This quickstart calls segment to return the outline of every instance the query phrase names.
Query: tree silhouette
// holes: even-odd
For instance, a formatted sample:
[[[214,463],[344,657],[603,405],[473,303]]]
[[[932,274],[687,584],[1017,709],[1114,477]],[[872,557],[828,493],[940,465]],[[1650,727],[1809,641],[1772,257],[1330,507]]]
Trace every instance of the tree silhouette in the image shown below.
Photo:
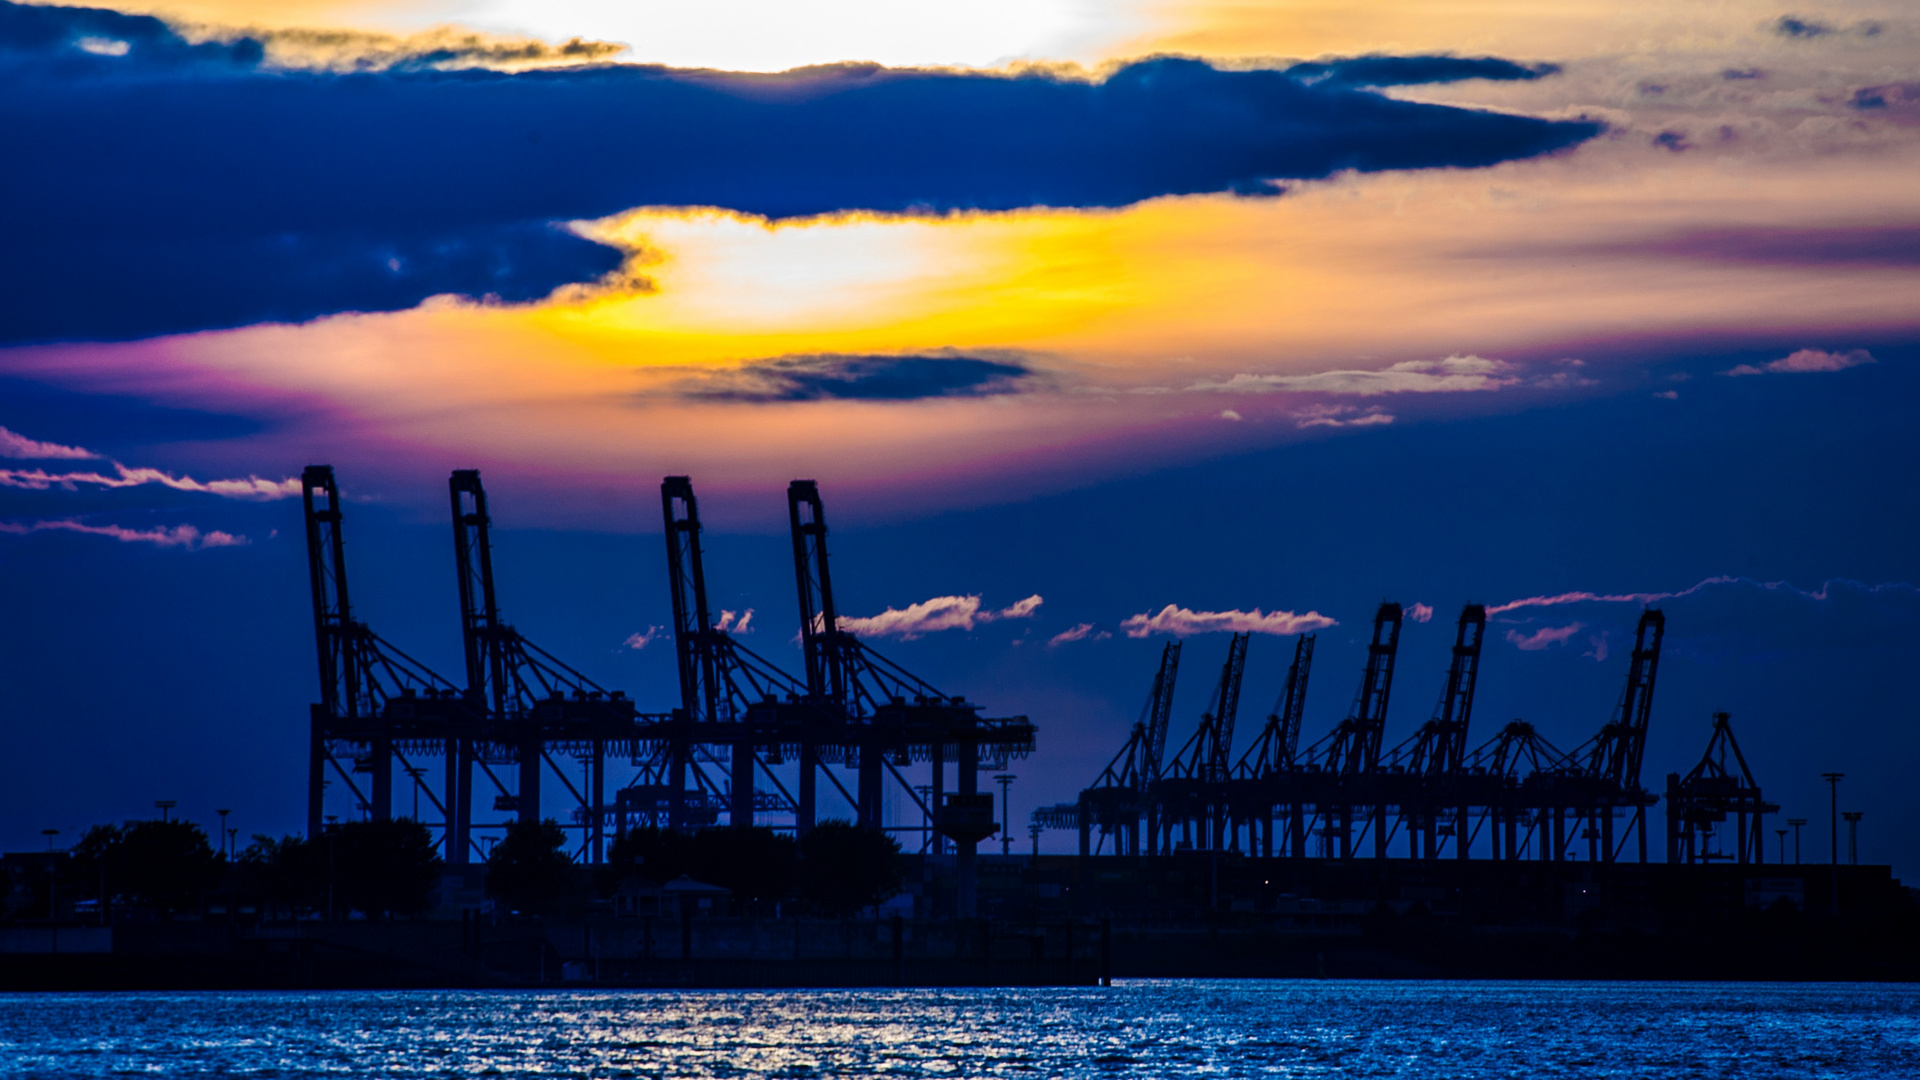
[[[420,914],[430,908],[442,865],[427,827],[407,818],[348,822],[330,831],[328,838],[334,845],[333,861],[338,903],[344,908],[358,910],[371,917]]]
[[[902,883],[901,852],[896,839],[878,831],[860,828],[844,820],[831,819],[817,823],[799,842],[802,895],[824,913],[846,916],[875,905],[898,892]]]
[[[538,915],[555,914],[575,892],[574,866],[563,850],[566,843],[565,833],[554,820],[536,822],[516,822],[508,825],[504,838],[495,845],[487,861],[486,892],[515,912]]]
[[[134,822],[123,828],[108,825],[91,828],[73,848],[74,867],[81,872],[81,881],[104,881],[106,898],[171,914],[197,911],[205,894],[216,884],[223,860],[213,849],[203,828],[185,820]]]
[[[705,829],[693,836],[691,877],[730,889],[736,912],[764,911],[790,896],[795,887],[798,874],[798,846],[793,838],[763,826],[745,828],[727,827]]]

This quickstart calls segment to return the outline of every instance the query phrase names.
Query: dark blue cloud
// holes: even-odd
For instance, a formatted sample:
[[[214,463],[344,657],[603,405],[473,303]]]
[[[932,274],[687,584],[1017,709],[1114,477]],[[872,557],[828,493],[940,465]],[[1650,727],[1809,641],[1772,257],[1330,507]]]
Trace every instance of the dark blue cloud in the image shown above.
[[[1358,57],[1298,64],[1287,69],[1286,74],[1310,84],[1369,88],[1447,83],[1477,79],[1500,81],[1529,81],[1557,73],[1561,68],[1552,64],[1523,65],[1506,59],[1491,57],[1466,58],[1442,55],[1398,56],[1370,55]]]
[[[1733,262],[1809,266],[1842,265],[1920,266],[1920,227],[1903,224],[1872,228],[1755,228],[1699,231],[1656,242],[1650,246],[1659,252],[1693,258]]]
[[[1161,195],[1273,191],[1272,180],[1374,170],[1479,166],[1561,150],[1596,135],[1601,126],[1390,100],[1326,77],[1311,85],[1288,72],[1222,72],[1196,60],[1158,59],[1125,66],[1103,82],[845,65],[767,76],[605,65],[522,73],[395,70],[341,74],[263,70],[258,43],[187,44],[159,21],[103,11],[0,5],[0,138],[12,165],[1,172],[0,342],[125,338],[356,310],[398,310],[441,291],[522,299],[606,273],[615,254],[550,227],[556,221],[597,217],[640,205],[710,205],[778,218],[850,210],[898,212],[1122,206]]]
[[[1789,14],[1779,18],[1774,25],[1775,32],[1784,37],[1803,39],[1825,36],[1834,32],[1833,27],[1808,19],[1803,19]]]
[[[1020,380],[1033,373],[1021,362],[956,355],[812,355],[782,357],[752,362],[734,370],[707,375],[677,390],[683,396],[696,399],[759,402],[789,402],[833,399],[899,401],[946,397],[977,397],[1017,392]]]

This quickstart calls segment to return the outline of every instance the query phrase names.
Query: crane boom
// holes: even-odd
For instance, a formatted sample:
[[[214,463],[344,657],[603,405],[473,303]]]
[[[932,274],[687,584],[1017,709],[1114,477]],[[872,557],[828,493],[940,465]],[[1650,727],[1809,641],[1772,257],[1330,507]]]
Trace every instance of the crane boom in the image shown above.
[[[1246,660],[1246,653],[1251,633],[1241,633],[1233,636],[1216,693],[1217,710],[1214,716],[1207,772],[1207,780],[1223,780],[1228,776],[1230,756]]]
[[[1403,612],[1400,603],[1384,602],[1377,610],[1362,680],[1350,713],[1318,746],[1324,747],[1320,765],[1327,771],[1348,774],[1373,772],[1378,768],[1385,717],[1392,683]]]
[[[1585,747],[1585,772],[1592,777],[1610,781],[1625,790],[1637,790],[1640,786],[1641,765],[1650,717],[1650,709],[1664,633],[1664,615],[1659,609],[1649,609],[1641,613],[1625,686],[1610,720]],[[1574,757],[1579,758],[1583,751],[1575,750]]]
[[[1276,714],[1281,721],[1278,764],[1291,769],[1296,762],[1298,743],[1304,715],[1305,696],[1315,647],[1316,635],[1308,634],[1300,637],[1296,644],[1296,655],[1291,665]]]
[[[1158,779],[1170,723],[1173,695],[1182,647],[1181,642],[1169,642],[1164,647],[1160,666],[1154,680],[1144,713],[1146,732],[1140,782],[1143,786]]]

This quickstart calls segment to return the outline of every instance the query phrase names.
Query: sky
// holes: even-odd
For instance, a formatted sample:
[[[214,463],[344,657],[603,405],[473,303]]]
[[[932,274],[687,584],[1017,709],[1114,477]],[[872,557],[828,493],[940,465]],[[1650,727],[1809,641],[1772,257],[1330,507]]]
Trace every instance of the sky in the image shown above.
[[[0,762],[0,847],[20,851],[175,800],[196,821],[227,807],[243,836],[301,828],[306,711],[316,687],[297,476],[307,463],[335,465],[346,497],[355,604],[374,629],[444,673],[460,667],[443,483],[451,468],[481,468],[493,505],[503,605],[531,639],[650,709],[674,702],[657,478],[691,474],[701,497],[715,607],[754,614],[742,642],[798,667],[783,485],[817,478],[828,506],[840,608],[871,644],[942,687],[1039,724],[1038,752],[1012,764],[1014,814],[1073,798],[1127,738],[1165,640],[1187,641],[1173,738],[1193,730],[1233,629],[1253,630],[1240,747],[1258,731],[1301,631],[1320,633],[1305,737],[1345,715],[1380,600],[1410,608],[1387,742],[1428,718],[1463,602],[1493,609],[1472,744],[1523,717],[1570,749],[1608,719],[1641,607],[1669,617],[1644,782],[1691,769],[1724,709],[1770,799],[1810,821],[1805,857],[1827,857],[1825,771],[1842,771],[1841,808],[1862,810],[1861,858],[1920,875],[1914,687],[1920,640],[1912,407],[1920,391],[1920,22],[1901,4],[1550,2],[644,2],[156,2],[117,9],[0,4],[0,291],[0,566],[11,586],[0,669],[14,751]]]

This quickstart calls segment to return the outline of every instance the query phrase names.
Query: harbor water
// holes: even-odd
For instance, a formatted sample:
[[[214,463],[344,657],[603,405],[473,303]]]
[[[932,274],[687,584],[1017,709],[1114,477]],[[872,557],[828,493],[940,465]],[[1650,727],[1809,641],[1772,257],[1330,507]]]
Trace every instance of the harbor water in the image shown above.
[[[416,991],[410,992],[21,994],[0,996],[0,1074],[9,1077],[505,1077],[789,1078],[842,1077],[1296,1077],[1517,1078],[1582,1077],[1871,1078],[1920,1077],[1920,987],[1864,984],[1563,983],[1136,980],[1105,988],[779,991]]]

